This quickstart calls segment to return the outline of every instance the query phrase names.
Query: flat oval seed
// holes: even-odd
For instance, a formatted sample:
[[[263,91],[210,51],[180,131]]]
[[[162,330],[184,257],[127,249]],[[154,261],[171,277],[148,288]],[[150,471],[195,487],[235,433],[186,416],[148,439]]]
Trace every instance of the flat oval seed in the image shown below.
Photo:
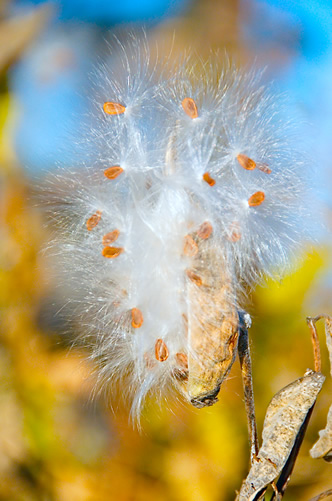
[[[239,225],[237,222],[233,222],[230,227],[229,230],[229,236],[226,238],[230,241],[234,243],[241,239],[241,234],[239,226]]]
[[[184,238],[184,243],[183,252],[186,256],[193,257],[198,253],[198,245],[190,235],[186,235]]]
[[[165,343],[162,339],[157,339],[156,343],[155,344],[155,356],[158,361],[162,362],[167,360],[169,356],[169,352],[167,347]]]
[[[251,207],[255,207],[261,205],[262,203],[265,199],[265,193],[261,191],[259,191],[255,193],[248,199],[248,205]]]
[[[104,246],[108,246],[117,240],[118,237],[120,233],[118,229],[116,229],[108,233],[103,236],[102,242]]]
[[[267,174],[271,174],[272,171],[271,170],[266,164],[258,164],[257,167],[258,169]]]
[[[247,170],[251,170],[255,169],[256,165],[256,164],[252,159],[247,156],[243,154],[238,154],[237,157],[237,159],[239,163],[243,168]]]
[[[207,171],[206,173],[203,174],[203,180],[208,184],[211,186],[214,186],[216,182],[210,175]]]
[[[124,252],[124,249],[120,247],[116,247],[106,246],[102,251],[102,255],[106,258],[115,258],[119,256],[120,254]]]
[[[97,210],[96,213],[91,216],[86,222],[86,224],[88,231],[91,231],[93,228],[97,226],[101,218],[102,212],[99,210]]]
[[[185,112],[190,118],[194,119],[198,117],[198,113],[197,106],[195,102],[192,98],[185,98],[182,102],[182,106]]]
[[[240,240],[241,238],[241,233],[239,231],[233,230],[231,234],[228,238],[228,240],[234,243]]]
[[[172,374],[177,380],[182,381],[186,381],[188,378],[188,358],[186,354],[182,353],[176,353],[175,358],[178,365],[178,367],[173,368]]]
[[[186,270],[186,273],[189,279],[193,282],[198,286],[202,286],[203,282],[201,277],[193,272],[192,270]]]
[[[136,328],[140,328],[142,326],[143,322],[143,315],[141,311],[137,308],[133,308],[131,311],[132,319],[132,324],[131,322],[132,327]]]
[[[155,360],[150,353],[146,352],[143,356],[145,363],[146,368],[151,370],[152,369],[156,366],[156,362]]]
[[[103,106],[103,109],[106,114],[112,115],[116,115],[123,114],[125,111],[126,109],[127,108],[119,103],[113,102],[105,102]]]
[[[186,381],[188,380],[188,376],[189,376],[188,370],[184,369],[180,369],[176,367],[172,369],[172,376],[177,380],[181,382]]]
[[[205,239],[209,238],[212,233],[213,229],[211,224],[209,222],[205,222],[198,228],[197,232],[197,236],[202,239]]]
[[[176,353],[175,357],[176,359],[176,361],[179,366],[184,369],[188,369],[188,358],[186,354],[184,353]]]
[[[123,169],[119,166],[113,166],[108,168],[104,171],[105,178],[106,177],[112,180],[117,178],[123,171]]]

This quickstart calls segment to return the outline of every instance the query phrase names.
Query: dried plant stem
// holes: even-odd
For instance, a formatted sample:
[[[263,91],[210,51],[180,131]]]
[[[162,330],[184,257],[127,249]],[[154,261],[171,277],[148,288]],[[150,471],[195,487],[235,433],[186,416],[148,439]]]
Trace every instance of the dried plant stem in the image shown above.
[[[275,482],[273,482],[275,481],[271,482],[271,487],[272,487],[274,492],[273,496],[275,496],[276,500],[277,501],[281,501],[282,497],[282,494],[279,492]],[[265,500],[265,496],[263,499],[263,501]]]
[[[251,464],[257,456],[259,448],[255,411],[252,375],[252,369],[249,345],[248,329],[245,320],[245,314],[239,313],[240,320],[239,333],[238,350],[241,369],[244,393],[245,407],[248,421],[248,425],[250,444],[250,450]]]
[[[320,316],[312,317],[307,317],[307,323],[311,332],[314,356],[314,368],[315,372],[320,372],[321,370],[321,356],[320,347],[316,326],[316,322],[322,318],[326,318],[328,316],[324,315],[318,315]]]

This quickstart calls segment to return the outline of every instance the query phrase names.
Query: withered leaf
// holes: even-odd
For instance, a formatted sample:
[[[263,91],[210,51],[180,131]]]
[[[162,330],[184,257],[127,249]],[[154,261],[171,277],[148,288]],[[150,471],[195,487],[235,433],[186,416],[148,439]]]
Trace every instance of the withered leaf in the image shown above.
[[[332,462],[332,403],[328,411],[327,422],[325,429],[319,431],[319,439],[310,450],[310,454],[312,458],[322,458],[328,462]],[[332,317],[325,317],[325,324],[326,342],[329,353],[330,363],[330,372],[332,377]]]
[[[312,458],[323,458],[328,462],[332,462],[332,405],[331,405],[328,413],[327,420],[327,424],[325,429],[319,431],[319,439],[310,450],[310,454]]]
[[[300,378],[290,384],[277,393],[270,402],[266,414],[262,436],[263,443],[247,477],[243,483],[238,497],[238,501],[249,501],[255,499],[256,495],[278,477],[284,466],[291,452],[298,433],[302,425],[306,418],[308,412],[313,405],[321,388],[325,378],[321,373],[311,371],[307,371],[303,378]]]

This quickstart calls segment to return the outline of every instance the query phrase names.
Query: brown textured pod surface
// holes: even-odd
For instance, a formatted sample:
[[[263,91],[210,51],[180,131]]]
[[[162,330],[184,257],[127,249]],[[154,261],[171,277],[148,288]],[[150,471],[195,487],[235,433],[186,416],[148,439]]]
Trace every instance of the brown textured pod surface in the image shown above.
[[[187,269],[187,274],[190,279],[187,286],[188,308],[188,341],[189,345],[188,358],[188,381],[178,382],[180,388],[194,406],[199,408],[214,404],[217,400],[217,396],[221,384],[228,374],[234,361],[237,351],[238,327],[238,313],[232,302],[232,286],[230,280],[223,271],[223,259],[222,254],[216,256],[215,249],[211,244],[211,239],[199,241],[198,247],[199,251],[194,259],[195,273]],[[196,275],[200,279],[197,283]]]

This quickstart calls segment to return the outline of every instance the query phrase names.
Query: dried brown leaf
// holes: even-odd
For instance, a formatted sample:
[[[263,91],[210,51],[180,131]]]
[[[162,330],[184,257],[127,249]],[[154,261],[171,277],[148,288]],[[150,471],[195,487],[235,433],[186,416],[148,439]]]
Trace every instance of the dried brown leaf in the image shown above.
[[[332,462],[332,403],[328,413],[327,419],[327,423],[325,429],[319,431],[319,439],[310,450],[310,454],[312,458],[322,458],[329,462]],[[330,372],[332,377],[332,318],[324,315],[325,321],[325,326],[326,342],[329,353],[330,363]]]
[[[319,439],[310,450],[310,454],[312,458],[322,458],[329,462],[332,462],[332,405],[331,405],[328,413],[327,420],[327,424],[325,429],[319,431]]]
[[[263,443],[247,477],[243,483],[238,498],[239,501],[248,501],[253,500],[258,493],[278,477],[284,466],[291,452],[298,433],[302,425],[306,418],[308,412],[314,403],[325,379],[321,373],[311,371],[307,371],[303,378],[300,378],[287,386],[277,393],[270,402],[266,414],[262,436]]]

